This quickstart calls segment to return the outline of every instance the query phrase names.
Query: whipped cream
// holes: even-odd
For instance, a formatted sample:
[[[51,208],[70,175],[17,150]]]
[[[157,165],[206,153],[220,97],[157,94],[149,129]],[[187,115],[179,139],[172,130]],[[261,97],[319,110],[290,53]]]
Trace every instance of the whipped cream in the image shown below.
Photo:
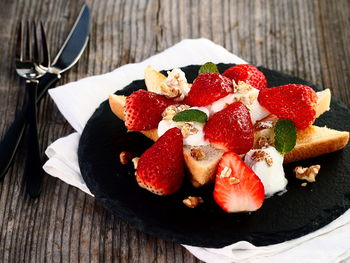
[[[172,98],[176,101],[182,101],[187,95],[190,90],[190,86],[187,81],[185,74],[181,69],[177,68],[176,68],[171,71],[167,72],[168,76],[160,86],[160,90],[159,93],[166,96],[166,97],[171,99]]]
[[[186,136],[184,136],[183,141],[184,145],[196,146],[207,145],[210,143],[206,140],[204,136],[205,135],[203,130],[205,123],[191,122],[175,122],[171,119],[167,120],[165,120],[164,119],[159,122],[158,127],[158,134],[159,138],[161,136],[168,130],[175,127],[179,128],[182,132],[184,135],[183,129],[187,128],[185,127],[190,127],[189,134]],[[208,118],[209,116],[209,112],[207,108],[203,107],[192,107],[188,109],[195,109],[200,110],[207,114]]]
[[[251,118],[253,125],[257,121],[262,119],[270,114],[267,110],[260,105],[257,99],[259,94],[259,90],[254,88],[250,86],[249,90],[240,91],[239,89],[234,93],[229,94],[226,96],[218,100],[207,106],[208,109],[211,115],[223,109],[228,105],[234,102],[241,101],[250,111]]]
[[[270,146],[262,149],[253,149],[248,152],[245,156],[244,161],[255,173],[260,179],[264,186],[265,190],[265,196],[269,197],[275,194],[275,193],[285,191],[288,182],[285,176],[283,168],[283,157],[274,147]]]

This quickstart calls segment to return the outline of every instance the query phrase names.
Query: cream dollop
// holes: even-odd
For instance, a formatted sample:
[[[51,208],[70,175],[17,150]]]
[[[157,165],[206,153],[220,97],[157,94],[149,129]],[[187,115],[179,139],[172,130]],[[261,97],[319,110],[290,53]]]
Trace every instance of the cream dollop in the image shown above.
[[[283,157],[273,146],[269,146],[269,147],[261,149],[253,149],[248,152],[245,156],[244,161],[256,174],[260,179],[264,186],[265,190],[265,196],[270,197],[276,193],[285,191],[288,181],[285,177],[283,166]],[[258,151],[263,151],[264,153],[262,154]],[[263,158],[264,154],[267,159]]]
[[[181,101],[186,97],[190,90],[190,86],[187,81],[185,74],[181,69],[177,68],[176,68],[171,71],[167,72],[168,76],[167,77],[161,85],[160,88],[160,93],[164,95],[169,98],[174,98],[175,101]]]
[[[203,130],[205,123],[191,122],[175,122],[171,119],[172,120],[161,120],[158,125],[158,135],[159,137],[163,135],[166,131],[172,128],[177,127],[182,130],[183,126],[187,124],[194,128],[195,132],[196,133],[191,133],[187,136],[183,138],[183,141],[184,145],[196,146],[207,145],[209,144],[209,141],[205,139],[205,135]],[[207,108],[203,107],[192,107],[188,109],[197,109],[202,111],[207,114],[208,118],[209,116],[209,112]]]

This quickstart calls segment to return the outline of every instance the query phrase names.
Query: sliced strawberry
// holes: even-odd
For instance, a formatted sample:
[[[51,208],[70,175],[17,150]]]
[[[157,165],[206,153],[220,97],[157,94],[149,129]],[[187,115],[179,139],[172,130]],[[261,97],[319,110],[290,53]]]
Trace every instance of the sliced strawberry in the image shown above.
[[[267,88],[267,81],[264,74],[254,66],[246,64],[239,64],[228,69],[222,74],[237,83],[239,82],[237,81],[243,81],[249,84],[253,87],[260,90]]]
[[[174,193],[181,187],[184,175],[183,141],[183,137],[180,130],[177,128],[170,129],[163,135],[148,149],[142,154],[137,164],[136,179],[139,185],[153,193],[160,195],[166,195]]]
[[[192,86],[185,100],[185,104],[192,106],[204,106],[208,105],[221,98],[233,92],[233,85],[231,80],[223,76],[218,73],[203,73],[198,76],[194,81]]]
[[[264,199],[264,186],[259,178],[241,159],[236,153],[230,152],[226,152],[222,157],[219,163],[216,178],[214,192],[214,199],[219,206],[225,211],[230,213],[239,212],[255,211],[262,206]]]
[[[130,130],[136,131],[147,130],[157,127],[162,118],[161,114],[167,106],[174,104],[174,101],[168,100],[164,96],[151,92],[143,90],[139,90],[134,92],[126,98],[125,113],[125,123],[126,127]]]
[[[263,90],[259,92],[258,100],[260,104],[273,114],[274,114],[279,118],[284,118],[289,119],[294,122],[295,126],[299,129],[304,129],[313,123],[316,117],[316,111],[315,109],[317,101],[317,96],[314,90],[310,87],[305,85],[295,84],[290,84],[281,86]]]
[[[216,113],[209,118],[208,122],[204,126],[205,137],[212,144],[216,147],[222,149],[226,151],[232,151],[241,154],[248,152],[252,147],[254,142],[254,138],[253,127],[249,111],[246,107],[242,102],[234,102],[222,110]]]

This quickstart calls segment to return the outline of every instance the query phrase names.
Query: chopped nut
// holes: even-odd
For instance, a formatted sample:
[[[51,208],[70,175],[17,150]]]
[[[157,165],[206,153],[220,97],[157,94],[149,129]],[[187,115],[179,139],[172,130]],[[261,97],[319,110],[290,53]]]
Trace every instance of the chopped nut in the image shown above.
[[[274,125],[273,121],[259,121],[254,125],[254,129],[257,131],[261,130],[266,129],[272,128]]]
[[[223,170],[221,172],[219,176],[221,178],[229,177],[231,175],[232,171],[232,169],[226,166],[225,166]]]
[[[273,160],[271,156],[266,152],[262,150],[258,150],[254,152],[251,157],[252,159],[253,160],[257,162],[264,161],[265,161],[268,166],[271,167],[273,163]]]
[[[183,202],[186,206],[190,208],[194,208],[198,206],[200,204],[198,203],[203,203],[203,199],[200,197],[195,197],[189,196],[189,197],[183,200]]]
[[[240,183],[240,180],[238,178],[234,177],[230,177],[229,179],[229,183],[232,185]]]
[[[184,123],[181,129],[181,132],[184,138],[186,138],[190,135],[196,134],[198,131],[199,130],[195,128],[191,123],[187,122],[185,123]]]
[[[136,157],[132,159],[133,165],[134,163],[134,168],[137,169],[139,159],[141,158],[138,157]]]
[[[182,111],[187,110],[191,107],[187,105],[182,104],[184,105],[171,105],[166,108],[163,112],[162,114],[163,120],[172,120],[173,117],[178,113]]]
[[[260,148],[266,148],[270,146],[271,145],[270,138],[265,136],[261,136],[263,137],[259,137],[257,140],[257,146]]]
[[[307,186],[307,182],[305,182],[301,184],[302,187],[306,187]]]
[[[202,149],[198,148],[191,148],[191,149],[190,153],[193,158],[198,161],[201,160],[202,160],[206,157],[205,153]]]
[[[266,152],[261,150],[257,150],[259,151],[255,151],[252,155],[251,157],[252,159],[253,160],[257,162],[259,162],[265,159]]]
[[[247,83],[243,81],[238,81],[238,82],[235,86],[235,82],[234,85],[234,90],[235,90],[240,93],[245,94],[249,92],[249,91],[253,89],[253,87]]]
[[[124,151],[120,153],[120,156],[119,154],[121,164],[127,164],[131,158],[132,157],[130,153],[125,151]]]
[[[312,165],[312,166],[304,168],[300,166],[295,167],[294,172],[296,176],[296,178],[310,182],[315,182],[316,177],[320,169],[320,165]]]

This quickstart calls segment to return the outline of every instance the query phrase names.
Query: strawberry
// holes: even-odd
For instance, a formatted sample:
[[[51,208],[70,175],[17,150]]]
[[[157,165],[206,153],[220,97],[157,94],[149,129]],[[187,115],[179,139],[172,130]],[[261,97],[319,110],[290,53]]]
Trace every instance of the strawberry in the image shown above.
[[[228,69],[222,74],[237,83],[239,82],[237,81],[243,81],[255,88],[261,90],[267,88],[267,81],[263,73],[255,67],[251,65],[245,64],[239,64]]]
[[[163,135],[148,149],[142,154],[137,164],[136,179],[139,185],[151,192],[160,195],[166,195],[174,193],[181,187],[184,175],[183,141],[183,137],[180,130],[177,128],[170,129]]]
[[[264,199],[264,186],[259,178],[241,159],[235,152],[226,152],[222,157],[218,165],[218,169],[215,182],[214,195],[214,199],[219,206],[225,211],[230,213],[237,212],[242,212],[255,211],[262,206]]]
[[[155,93],[143,90],[139,90],[134,92],[126,98],[125,113],[125,124],[128,130],[139,131],[144,130],[148,130],[157,127],[162,118],[161,114],[164,110],[164,109],[170,105],[175,104],[173,101],[167,99],[163,96]]]
[[[192,86],[185,100],[185,104],[192,106],[204,106],[208,105],[221,98],[233,92],[233,85],[231,80],[223,76],[218,73],[203,73],[198,76],[194,81]]]
[[[226,151],[232,151],[241,154],[245,153],[251,149],[253,145],[254,139],[253,127],[249,111],[246,107],[242,102],[234,102],[222,110],[212,115],[204,126],[205,138],[209,140],[209,142],[218,148],[222,149]]]
[[[270,112],[275,115],[279,118],[284,118],[289,119],[294,122],[296,128],[300,129],[304,129],[313,123],[316,117],[316,112],[315,108],[317,101],[317,96],[314,90],[310,87],[305,85],[295,84],[289,84],[285,85],[271,88],[260,91],[258,98],[259,103],[264,107]]]

